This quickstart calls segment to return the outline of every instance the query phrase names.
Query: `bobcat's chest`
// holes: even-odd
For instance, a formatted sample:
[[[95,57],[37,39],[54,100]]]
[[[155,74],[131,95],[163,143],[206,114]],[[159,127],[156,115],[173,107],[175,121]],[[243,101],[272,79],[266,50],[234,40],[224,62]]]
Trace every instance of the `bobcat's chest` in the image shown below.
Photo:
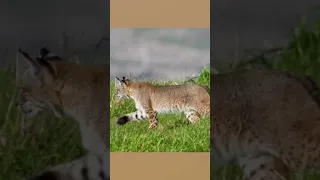
[[[211,162],[214,164],[226,164],[231,163],[237,161],[239,157],[240,157],[244,154],[246,154],[246,147],[244,150],[241,143],[237,137],[235,136],[231,136],[228,138],[223,138],[219,136],[215,136],[212,147],[211,152]]]
[[[139,101],[134,100],[135,102],[135,107],[136,109],[141,111],[145,111],[145,110]]]
[[[94,154],[99,156],[99,155],[103,154],[106,148],[106,143],[105,145],[102,139],[98,134],[96,129],[92,126],[84,124],[80,124],[81,135],[83,148],[90,152]]]

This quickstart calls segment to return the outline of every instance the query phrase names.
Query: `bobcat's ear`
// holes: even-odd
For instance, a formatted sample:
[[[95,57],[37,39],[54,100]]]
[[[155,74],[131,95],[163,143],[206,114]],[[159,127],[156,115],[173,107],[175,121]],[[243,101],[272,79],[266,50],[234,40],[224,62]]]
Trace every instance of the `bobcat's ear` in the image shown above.
[[[115,86],[116,88],[120,88],[122,85],[121,86],[122,83],[120,79],[116,77],[115,80]]]
[[[23,50],[19,48],[19,50],[18,50],[20,54],[24,57],[23,59],[28,63],[29,67],[31,70],[33,76],[37,76],[40,72],[40,68],[36,61],[30,57],[28,53],[24,52]]]
[[[55,75],[55,71],[54,69],[49,63],[42,59],[38,57],[36,59],[32,59],[29,55],[29,54],[19,49],[19,53],[23,55],[24,58],[23,59],[28,62],[29,66],[30,71],[31,69],[32,76],[33,76],[39,80],[43,84],[48,84],[52,83],[53,79]]]
[[[44,47],[40,49],[40,58],[43,59],[47,58],[47,57],[51,52],[46,48]]]
[[[127,83],[125,81],[121,80],[120,79],[116,77],[115,80],[115,86],[116,88],[125,87],[127,86]]]
[[[62,58],[54,54],[49,50],[45,47],[44,47],[40,49],[40,53],[38,54],[40,54],[39,58],[47,61],[58,60],[62,60]]]

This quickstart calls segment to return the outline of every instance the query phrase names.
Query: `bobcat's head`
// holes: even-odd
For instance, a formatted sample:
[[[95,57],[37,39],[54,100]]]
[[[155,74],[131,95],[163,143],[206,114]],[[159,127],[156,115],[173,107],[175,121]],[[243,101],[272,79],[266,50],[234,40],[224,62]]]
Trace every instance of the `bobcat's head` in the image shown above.
[[[55,66],[49,62],[47,55],[50,53],[47,49],[43,48],[40,51],[41,56],[34,59],[30,57],[27,53],[19,49],[19,53],[22,54],[24,60],[28,63],[29,67],[24,73],[20,79],[18,86],[20,92],[18,97],[17,104],[22,113],[23,113],[28,117],[32,117],[38,115],[43,109],[48,110],[55,114],[56,116],[61,117],[63,113],[61,109],[62,105],[59,94],[59,89],[58,84],[56,81],[57,74]],[[57,60],[60,58],[57,56],[52,56],[53,59]]]
[[[130,90],[129,85],[131,82],[128,78],[127,80],[124,76],[122,79],[120,79],[116,77],[115,80],[115,86],[116,90],[115,97],[116,104],[122,104],[124,99],[126,98],[130,98]]]

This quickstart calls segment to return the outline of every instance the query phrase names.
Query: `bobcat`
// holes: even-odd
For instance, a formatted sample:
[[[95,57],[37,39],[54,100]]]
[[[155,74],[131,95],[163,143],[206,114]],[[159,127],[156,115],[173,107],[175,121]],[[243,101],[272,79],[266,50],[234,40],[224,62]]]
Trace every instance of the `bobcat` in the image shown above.
[[[196,84],[191,82],[179,85],[153,85],[147,82],[134,82],[130,80],[123,77],[123,79],[115,78],[116,94],[116,102],[118,102],[124,98],[129,98],[134,99],[137,111],[125,115],[119,118],[117,122],[118,125],[123,125],[130,121],[143,120],[149,119],[149,129],[155,128],[158,124],[158,120],[157,113],[184,112],[186,116],[191,123],[197,123],[200,119],[201,116],[210,116],[210,96],[208,92],[208,87],[204,88],[204,86]]]
[[[233,72],[225,74],[211,75],[213,80],[211,86],[211,90],[214,96],[212,102],[211,133],[211,165],[220,164],[234,163],[242,167],[246,178],[250,180],[277,180],[288,179],[290,171],[300,172],[312,169],[320,165],[320,113],[319,98],[313,93],[319,91],[315,83],[306,77],[300,76],[294,74],[259,66],[255,66],[251,69],[238,69]]]
[[[42,180],[46,179],[57,180],[109,180],[109,143],[109,124],[107,111],[108,109],[107,94],[109,87],[109,83],[107,79],[109,75],[109,71],[107,68],[82,66],[75,63],[67,62],[56,56],[50,55],[49,49],[43,48],[40,52],[40,57],[32,58],[25,52],[20,49],[19,51],[23,56],[25,61],[29,63],[29,68],[22,76],[19,84],[20,92],[18,99],[18,105],[22,112],[28,117],[33,117],[43,110],[47,110],[59,117],[69,116],[76,120],[80,128],[83,148],[89,153],[87,155],[72,162],[60,165],[47,170],[32,177],[31,180]]]

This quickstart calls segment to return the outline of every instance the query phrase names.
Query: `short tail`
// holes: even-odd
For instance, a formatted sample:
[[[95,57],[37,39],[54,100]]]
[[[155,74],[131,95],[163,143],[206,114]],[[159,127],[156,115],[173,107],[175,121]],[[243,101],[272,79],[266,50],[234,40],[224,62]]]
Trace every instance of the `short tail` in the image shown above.
[[[135,111],[137,112],[130,113],[125,115],[121,117],[117,120],[117,125],[123,125],[131,121],[140,121],[145,120],[147,119],[147,115],[146,114],[141,112],[142,111]]]
[[[320,108],[320,92],[319,88],[315,82],[316,81],[313,81],[311,77],[307,76],[299,75],[291,73],[287,73],[288,76],[296,80],[303,85],[303,86],[313,99],[318,105]]]
[[[208,86],[207,85],[199,84],[201,86],[207,91],[210,96],[210,90]]]
[[[210,94],[210,90],[208,86],[203,84],[199,84],[195,82],[193,78],[192,78],[188,80],[183,83],[187,83],[196,84],[204,88],[208,93],[209,94]]]

